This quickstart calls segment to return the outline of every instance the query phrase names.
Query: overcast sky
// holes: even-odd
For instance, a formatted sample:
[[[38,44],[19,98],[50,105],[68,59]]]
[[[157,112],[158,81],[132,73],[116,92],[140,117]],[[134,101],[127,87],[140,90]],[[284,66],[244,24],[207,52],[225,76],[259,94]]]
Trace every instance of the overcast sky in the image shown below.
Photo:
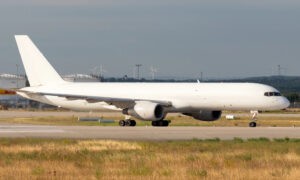
[[[106,72],[106,76],[122,76],[126,74],[132,77],[134,64],[143,64],[141,71],[143,76],[150,76],[150,65],[158,69],[157,76],[191,77],[196,79],[202,71],[205,77],[222,78],[272,75],[277,73],[277,67],[279,63],[283,68],[282,73],[289,75],[300,75],[300,1],[293,0],[177,0],[61,0],[1,0],[0,5],[0,73],[16,73],[16,64],[21,64],[13,34],[28,34],[51,63],[61,74],[79,73],[89,73],[93,67],[102,65]]]

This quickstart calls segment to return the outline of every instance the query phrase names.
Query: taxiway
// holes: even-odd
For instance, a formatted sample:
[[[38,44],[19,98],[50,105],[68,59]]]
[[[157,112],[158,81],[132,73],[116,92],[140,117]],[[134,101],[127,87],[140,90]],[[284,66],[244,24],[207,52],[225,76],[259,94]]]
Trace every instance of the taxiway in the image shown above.
[[[156,141],[163,140],[180,140],[203,139],[207,139],[218,138],[224,140],[229,140],[236,137],[246,139],[263,137],[272,139],[277,138],[300,138],[300,127],[259,127],[255,128],[243,127],[150,127],[114,127],[92,126],[52,126],[30,125],[25,125],[5,124],[0,126],[0,137],[13,138],[61,138],[98,139],[132,140],[152,140]]]

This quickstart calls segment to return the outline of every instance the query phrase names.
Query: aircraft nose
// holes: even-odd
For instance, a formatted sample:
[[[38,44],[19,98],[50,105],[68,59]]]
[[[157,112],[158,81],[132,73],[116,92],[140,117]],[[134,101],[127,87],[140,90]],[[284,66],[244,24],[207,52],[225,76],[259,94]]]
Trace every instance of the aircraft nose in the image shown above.
[[[284,97],[283,96],[281,101],[280,101],[282,105],[283,108],[281,109],[285,109],[289,107],[290,105],[290,103],[288,99]]]

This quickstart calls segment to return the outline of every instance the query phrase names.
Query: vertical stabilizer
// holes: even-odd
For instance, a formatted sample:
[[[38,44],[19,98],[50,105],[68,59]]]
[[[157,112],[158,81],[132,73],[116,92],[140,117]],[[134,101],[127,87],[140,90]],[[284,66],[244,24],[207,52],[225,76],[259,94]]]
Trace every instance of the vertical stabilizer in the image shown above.
[[[38,86],[43,85],[54,84],[63,83],[64,81],[51,65],[43,55],[38,49],[27,35],[16,35],[15,37],[19,51],[30,85],[31,86]]]

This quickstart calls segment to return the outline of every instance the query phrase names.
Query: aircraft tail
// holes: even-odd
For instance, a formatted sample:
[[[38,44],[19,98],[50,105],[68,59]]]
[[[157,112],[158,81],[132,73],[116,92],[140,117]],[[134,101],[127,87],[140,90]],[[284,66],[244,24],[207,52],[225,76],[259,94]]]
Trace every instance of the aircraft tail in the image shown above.
[[[27,35],[16,35],[15,37],[19,51],[29,82],[30,86],[36,86],[52,84],[56,84],[65,82],[55,70],[47,60],[44,56],[34,44],[31,40]]]

